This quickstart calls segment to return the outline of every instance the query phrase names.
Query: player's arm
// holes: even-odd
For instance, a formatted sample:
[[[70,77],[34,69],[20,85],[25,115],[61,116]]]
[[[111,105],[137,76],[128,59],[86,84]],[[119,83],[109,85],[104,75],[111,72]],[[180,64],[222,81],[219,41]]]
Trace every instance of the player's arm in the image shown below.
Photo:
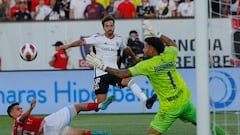
[[[29,115],[30,117],[31,112],[34,108],[36,105],[36,101],[37,100],[33,99],[30,104],[30,106],[28,110],[24,113],[23,114],[20,118],[19,121],[23,123],[28,117]]]
[[[158,37],[168,46],[173,46],[177,47],[177,45],[168,37],[158,32],[157,34],[154,29],[149,20],[144,20],[143,24],[143,28],[145,32],[144,31],[144,36],[147,37],[152,37],[150,36],[154,37]]]
[[[79,46],[84,45],[85,45],[85,41],[81,39],[79,40],[77,40],[69,44],[60,46],[60,49],[66,49]]]
[[[136,63],[140,61],[141,61],[141,59],[135,55],[135,54],[130,47],[126,47],[124,50],[126,53],[127,51],[127,54],[131,56],[134,60]]]
[[[52,66],[53,66],[56,60],[56,56],[54,55],[49,62],[49,65]]]
[[[120,78],[126,78],[131,77],[131,74],[129,70],[121,70],[109,67],[106,67],[105,71]]]
[[[174,42],[168,37],[162,34],[161,34],[159,38],[168,46],[172,46],[177,47],[176,43]]]

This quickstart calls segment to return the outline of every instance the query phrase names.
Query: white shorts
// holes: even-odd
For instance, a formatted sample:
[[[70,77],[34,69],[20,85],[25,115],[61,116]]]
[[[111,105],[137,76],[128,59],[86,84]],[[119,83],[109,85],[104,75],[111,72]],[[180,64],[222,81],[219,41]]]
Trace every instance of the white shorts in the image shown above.
[[[65,107],[56,112],[49,115],[45,117],[44,122],[45,122],[43,126],[44,126],[44,135],[59,135],[65,127],[69,126],[72,119],[77,113],[74,106],[67,106],[69,107]]]

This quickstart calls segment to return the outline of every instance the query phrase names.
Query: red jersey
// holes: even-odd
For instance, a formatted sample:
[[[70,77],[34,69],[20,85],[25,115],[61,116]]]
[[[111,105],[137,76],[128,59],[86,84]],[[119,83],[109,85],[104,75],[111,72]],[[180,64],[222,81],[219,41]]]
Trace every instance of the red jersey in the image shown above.
[[[11,6],[10,13],[10,18],[14,17],[14,13],[18,12],[20,9],[20,7],[18,6],[13,6],[12,8]],[[28,11],[28,8],[26,6],[24,10],[27,11]]]
[[[53,65],[54,68],[61,69],[67,69],[68,59],[68,57],[65,51],[66,50],[59,50],[55,55],[56,60]]]
[[[118,7],[117,9],[118,11],[119,18],[133,18],[134,16],[132,15],[134,15],[136,11],[135,12],[135,8],[133,4],[134,3],[128,2],[121,2]]]
[[[20,122],[19,120],[21,116],[18,117],[18,118],[14,120],[14,124],[13,135],[36,135],[39,131],[41,124],[44,118],[38,118],[31,116],[30,116],[26,119],[24,123]]]

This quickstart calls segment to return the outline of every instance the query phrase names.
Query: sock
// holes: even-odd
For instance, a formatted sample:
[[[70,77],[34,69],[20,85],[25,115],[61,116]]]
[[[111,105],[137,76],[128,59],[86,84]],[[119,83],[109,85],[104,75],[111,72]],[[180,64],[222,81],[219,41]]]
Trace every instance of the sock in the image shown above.
[[[145,94],[143,93],[145,92],[142,92],[141,88],[131,79],[128,84],[128,87],[131,88],[132,91],[134,95],[138,97],[141,101],[146,102],[147,98]]]
[[[86,133],[86,135],[104,135],[106,134],[102,131],[100,131],[88,130]]]
[[[86,131],[86,135],[91,135],[91,130],[87,130],[89,131]]]
[[[88,103],[87,108],[89,110],[98,110],[99,109],[98,105],[100,104],[98,103]]]

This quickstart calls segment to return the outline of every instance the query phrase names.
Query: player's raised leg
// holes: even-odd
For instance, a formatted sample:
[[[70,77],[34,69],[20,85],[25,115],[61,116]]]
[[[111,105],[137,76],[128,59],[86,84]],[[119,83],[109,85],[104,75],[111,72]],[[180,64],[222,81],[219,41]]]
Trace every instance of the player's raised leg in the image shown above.
[[[108,99],[101,103],[97,103],[93,102],[89,103],[85,103],[75,104],[75,107],[78,114],[80,111],[88,111],[101,109],[102,110],[106,110],[109,105],[113,102],[115,97],[114,96],[110,96],[109,98],[108,96]]]
[[[103,102],[99,104],[99,109],[104,110],[106,110],[109,105],[113,102],[115,97],[114,96],[110,96],[108,99]]]
[[[146,95],[145,94],[133,79],[129,77],[130,78],[126,78],[122,79],[122,82],[121,82],[123,86],[128,86],[132,91],[134,95],[138,97],[141,101],[145,103],[147,99]]]

